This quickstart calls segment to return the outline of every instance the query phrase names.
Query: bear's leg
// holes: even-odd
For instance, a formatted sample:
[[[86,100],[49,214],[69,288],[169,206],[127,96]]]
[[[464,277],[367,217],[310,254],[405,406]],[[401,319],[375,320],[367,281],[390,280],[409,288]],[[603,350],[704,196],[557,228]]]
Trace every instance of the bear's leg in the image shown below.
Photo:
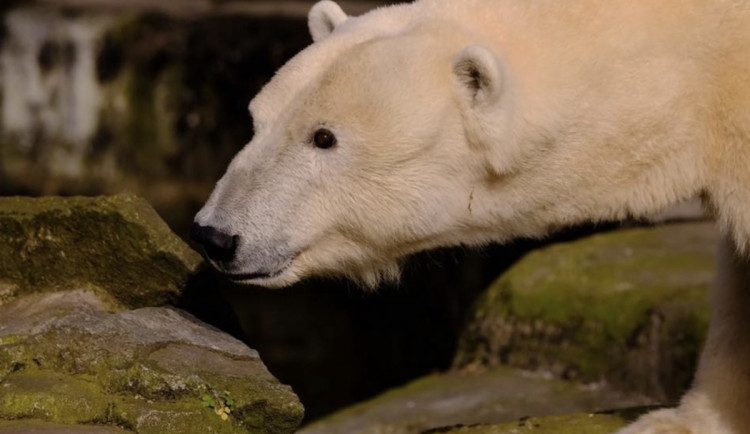
[[[712,309],[707,339],[692,389],[685,395],[677,408],[656,411],[645,415],[631,425],[622,430],[617,434],[733,434],[750,433],[750,256],[738,254],[734,243],[727,238],[721,244],[718,257],[719,275],[712,294]]]

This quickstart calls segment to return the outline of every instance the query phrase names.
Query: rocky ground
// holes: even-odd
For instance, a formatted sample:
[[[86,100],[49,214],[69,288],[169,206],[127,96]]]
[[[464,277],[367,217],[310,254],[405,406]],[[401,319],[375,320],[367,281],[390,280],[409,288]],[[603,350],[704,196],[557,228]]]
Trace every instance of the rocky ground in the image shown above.
[[[649,403],[648,399],[621,393],[604,384],[583,385],[557,379],[547,375],[505,367],[500,367],[476,373],[454,372],[433,375],[415,381],[405,386],[388,392],[370,401],[351,407],[301,430],[299,434],[365,434],[388,433],[413,434],[465,426],[491,426],[505,422],[520,420],[529,416],[601,411],[614,408],[631,407]]]
[[[507,365],[550,372],[557,377],[588,383],[601,381],[660,400],[675,400],[690,382],[696,358],[704,339],[708,321],[708,296],[715,274],[715,253],[718,243],[717,231],[712,223],[680,223],[648,228],[635,228],[594,235],[574,242],[556,244],[530,253],[499,278],[478,300],[462,335],[454,364],[459,367]]]
[[[464,329],[452,372],[429,376],[342,411],[304,428],[302,434],[384,433],[403,434],[432,433],[609,433],[631,421],[647,405],[674,403],[690,383],[708,321],[708,294],[715,270],[714,255],[719,236],[711,223],[679,223],[655,227],[617,230],[543,248],[526,255],[498,279],[477,301]],[[526,419],[530,416],[559,415],[565,412],[573,415]],[[617,408],[633,408],[627,411],[605,412]]]
[[[180,241],[145,201],[131,195],[90,198],[0,198],[0,390],[0,432],[107,432],[174,433],[196,432],[195,427],[218,433],[292,433],[301,423],[304,409],[292,389],[279,383],[268,371],[255,350],[175,307],[203,264],[199,256]],[[604,434],[632,419],[640,410],[612,412],[607,410],[673,402],[688,385],[707,324],[707,293],[714,271],[713,254],[718,238],[713,225],[698,222],[616,230],[542,248],[527,254],[485,291],[468,315],[451,371],[425,377],[304,427],[304,434],[574,432]]]
[[[165,303],[176,303],[189,277],[197,272],[203,261],[172,233],[145,201],[128,195],[95,198],[0,198],[0,390],[0,432],[91,432],[182,433],[192,432],[281,434],[294,432],[303,418],[303,407],[290,387],[280,384],[268,371],[256,351],[230,336]]]

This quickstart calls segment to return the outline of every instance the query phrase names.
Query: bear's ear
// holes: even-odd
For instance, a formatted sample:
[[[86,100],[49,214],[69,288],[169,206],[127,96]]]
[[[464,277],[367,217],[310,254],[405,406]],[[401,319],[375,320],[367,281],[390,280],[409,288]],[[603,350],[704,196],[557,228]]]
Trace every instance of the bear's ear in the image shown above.
[[[502,94],[503,86],[503,74],[504,70],[502,61],[486,48],[478,45],[470,45],[456,55],[453,62],[453,70],[461,85],[465,90],[473,105],[490,105],[497,101]]]
[[[313,40],[315,42],[319,41],[329,36],[337,26],[346,21],[348,17],[338,4],[329,0],[323,0],[315,4],[311,9],[308,15],[308,27]]]

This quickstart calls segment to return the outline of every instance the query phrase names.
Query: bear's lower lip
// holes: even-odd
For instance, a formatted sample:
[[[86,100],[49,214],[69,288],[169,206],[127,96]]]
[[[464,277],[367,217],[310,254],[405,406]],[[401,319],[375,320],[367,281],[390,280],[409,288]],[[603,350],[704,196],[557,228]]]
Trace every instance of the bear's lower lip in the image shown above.
[[[273,278],[278,276],[289,267],[284,267],[279,270],[269,273],[262,272],[250,273],[228,274],[224,274],[230,280],[239,282],[244,281],[264,279],[268,279]]]
[[[255,280],[266,280],[276,278],[289,269],[297,255],[294,255],[291,259],[286,262],[282,267],[272,272],[237,273],[233,273],[223,272],[223,275],[232,281],[238,283],[247,282]]]

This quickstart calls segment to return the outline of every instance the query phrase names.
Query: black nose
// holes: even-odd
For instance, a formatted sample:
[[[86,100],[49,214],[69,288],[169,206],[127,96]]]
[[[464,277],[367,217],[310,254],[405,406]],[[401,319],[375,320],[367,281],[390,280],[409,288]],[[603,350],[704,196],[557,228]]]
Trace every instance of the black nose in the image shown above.
[[[194,222],[191,229],[191,238],[203,246],[207,256],[211,259],[218,262],[228,262],[233,259],[239,239],[238,235],[233,236],[225,233],[211,226],[201,226]]]

